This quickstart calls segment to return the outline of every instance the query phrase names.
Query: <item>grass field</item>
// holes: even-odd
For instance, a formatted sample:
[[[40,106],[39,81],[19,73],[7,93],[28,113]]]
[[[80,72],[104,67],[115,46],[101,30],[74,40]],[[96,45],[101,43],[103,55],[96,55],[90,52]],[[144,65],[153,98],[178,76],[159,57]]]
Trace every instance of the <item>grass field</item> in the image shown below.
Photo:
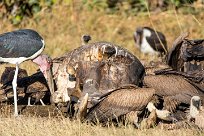
[[[139,58],[143,60],[149,60],[148,56],[142,54],[135,48],[135,44],[133,38],[133,33],[138,26],[148,26],[153,27],[157,30],[163,32],[166,36],[168,42],[168,46],[170,49],[173,42],[181,33],[186,31],[190,32],[189,38],[195,39],[204,38],[204,12],[200,12],[194,15],[192,14],[188,14],[176,13],[175,10],[169,10],[165,12],[157,13],[141,13],[137,16],[128,16],[122,12],[114,15],[108,14],[104,14],[104,11],[92,10],[94,11],[81,10],[77,5],[73,6],[63,5],[55,5],[52,11],[43,10],[31,19],[27,19],[19,26],[12,26],[7,19],[0,19],[0,33],[9,31],[20,28],[31,28],[36,30],[45,38],[46,46],[44,53],[48,54],[53,58],[61,55],[68,51],[80,46],[81,41],[80,40],[82,34],[89,34],[93,37],[91,42],[100,41],[110,41],[127,48]],[[110,127],[106,128],[98,126],[94,126],[78,123],[80,122],[71,122],[67,119],[63,118],[37,118],[33,117],[29,118],[21,117],[16,119],[12,118],[0,118],[0,135],[5,136],[11,136],[15,135],[20,136],[29,136],[34,135],[43,136],[47,135],[48,136],[53,135],[57,136],[74,135],[86,136],[90,135],[103,136],[109,135],[110,136],[115,135],[120,136],[129,135],[127,136],[138,135],[144,136],[148,135],[171,136],[180,135],[185,136],[200,135],[204,135],[196,130],[189,130],[183,129],[167,131],[161,129],[137,130],[131,127],[118,127],[120,128]],[[30,62],[21,63],[21,68],[26,68],[30,75],[37,70],[37,66]],[[0,69],[1,74],[5,66],[9,66],[4,64]]]
[[[83,124],[77,121],[71,122],[67,119],[63,118],[36,118],[32,117],[28,118],[24,117],[21,117],[16,119],[12,118],[1,119],[0,122],[0,135],[3,136],[34,136],[32,135],[41,136],[66,136],[64,135],[71,136],[124,136],[133,136],[137,135],[142,136],[176,136],[174,135],[181,136],[204,135],[200,132],[195,130],[188,129],[170,130],[166,130],[155,128],[144,130],[137,130],[130,126],[116,127],[108,127],[94,126]]]

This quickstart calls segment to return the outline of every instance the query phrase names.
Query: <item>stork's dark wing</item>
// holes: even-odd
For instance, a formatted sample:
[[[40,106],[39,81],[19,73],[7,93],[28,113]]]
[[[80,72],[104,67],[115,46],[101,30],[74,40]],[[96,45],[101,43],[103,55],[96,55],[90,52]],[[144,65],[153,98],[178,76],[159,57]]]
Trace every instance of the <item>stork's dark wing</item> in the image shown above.
[[[154,94],[154,89],[141,88],[137,89],[133,88],[131,89],[122,89],[115,91],[114,91],[108,95],[108,96],[95,106],[90,109],[86,118],[87,119],[93,122],[99,121],[104,123],[110,120],[117,118],[130,112],[131,111],[139,111],[143,110],[148,103],[150,101]]]
[[[203,98],[203,92],[202,92],[198,90],[184,78],[180,76],[174,75],[154,75],[150,76],[146,76],[144,79],[144,84],[147,86],[155,89],[155,93],[160,96],[165,97],[167,97],[173,101],[175,101],[175,103],[171,103],[166,102],[166,104],[165,108],[172,109],[170,110],[175,109],[175,108],[174,104],[179,104],[181,103],[190,104],[190,100],[192,96],[199,95]]]
[[[165,36],[160,32],[156,32],[158,33],[156,35],[155,31],[152,32],[150,37],[146,37],[146,38],[148,42],[149,44],[150,42],[150,45],[154,50],[162,52],[167,52],[167,44]],[[154,45],[156,46],[151,46]]]
[[[25,30],[21,30],[5,33],[0,35],[0,57],[5,58],[12,58],[25,57],[29,57],[36,53],[38,51],[44,46],[42,40],[42,39],[37,32],[27,29],[23,29]]]

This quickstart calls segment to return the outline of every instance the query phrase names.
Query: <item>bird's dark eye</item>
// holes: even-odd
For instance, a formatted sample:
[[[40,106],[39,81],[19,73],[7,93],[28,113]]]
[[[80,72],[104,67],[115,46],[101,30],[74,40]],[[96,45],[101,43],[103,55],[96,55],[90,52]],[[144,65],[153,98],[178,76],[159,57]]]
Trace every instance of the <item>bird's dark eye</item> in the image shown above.
[[[47,60],[48,63],[52,63],[52,60],[50,59]]]

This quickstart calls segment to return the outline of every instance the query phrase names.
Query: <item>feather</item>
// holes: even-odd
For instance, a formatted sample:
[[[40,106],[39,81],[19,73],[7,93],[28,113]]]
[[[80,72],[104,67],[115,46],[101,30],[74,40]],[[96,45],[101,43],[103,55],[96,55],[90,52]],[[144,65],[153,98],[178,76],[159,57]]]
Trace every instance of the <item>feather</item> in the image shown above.
[[[200,95],[203,99],[204,97],[204,96],[203,92],[202,92],[196,88],[184,78],[180,76],[176,75],[152,75],[150,76],[146,76],[144,79],[144,83],[147,87],[154,88],[155,90],[155,94],[156,94],[161,97],[164,97],[164,108],[171,111],[175,111],[176,107],[181,103],[184,103],[190,105],[190,101],[191,97],[195,95]]]
[[[134,88],[130,89],[120,89],[116,91],[114,91],[108,95],[100,102],[94,106],[90,109],[86,118],[87,119],[92,121],[95,122],[99,121],[100,122],[106,122],[109,120],[115,119],[132,111],[143,111],[146,106],[151,99],[154,94],[154,89],[141,88],[135,89],[137,88]]]
[[[180,60],[179,56],[180,58],[180,49],[184,39],[187,37],[188,37],[189,34],[186,32],[187,33],[182,33],[173,43],[172,47],[168,54],[167,59],[167,64],[173,68],[173,69],[178,70],[180,69],[183,64],[183,62],[184,61]]]

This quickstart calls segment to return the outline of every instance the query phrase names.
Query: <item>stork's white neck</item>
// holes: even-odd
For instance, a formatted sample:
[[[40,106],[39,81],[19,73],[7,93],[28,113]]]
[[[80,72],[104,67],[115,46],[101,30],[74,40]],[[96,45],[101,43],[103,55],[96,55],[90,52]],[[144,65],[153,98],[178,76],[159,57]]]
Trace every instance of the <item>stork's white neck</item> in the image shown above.
[[[150,37],[151,35],[151,34],[150,30],[144,28],[143,31],[143,37]]]
[[[156,54],[157,53],[149,44],[146,39],[146,37],[150,37],[151,36],[151,32],[147,29],[143,29],[143,35],[141,45],[141,52],[146,53],[152,54]]]

